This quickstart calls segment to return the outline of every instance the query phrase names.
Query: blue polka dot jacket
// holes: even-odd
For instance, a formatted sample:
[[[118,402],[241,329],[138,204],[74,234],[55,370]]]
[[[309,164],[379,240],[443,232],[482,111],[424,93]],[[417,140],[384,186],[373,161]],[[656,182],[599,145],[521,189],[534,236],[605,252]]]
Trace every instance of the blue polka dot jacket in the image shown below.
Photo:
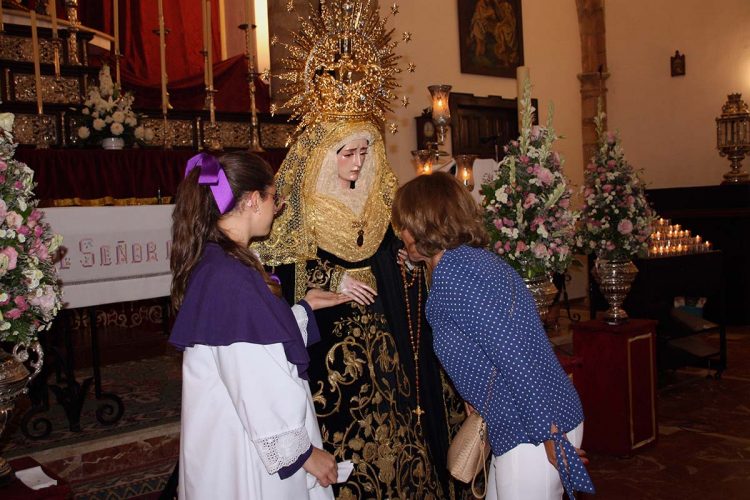
[[[520,276],[498,256],[484,249],[464,245],[445,252],[433,271],[432,283],[426,307],[427,318],[433,330],[433,345],[435,352],[458,391],[486,420],[493,455],[499,456],[523,443],[539,444],[550,439],[557,441],[558,464],[562,463],[560,452],[565,449],[568,467],[558,467],[566,491],[572,499],[574,490],[593,493],[593,485],[583,464],[572,445],[562,436],[583,422],[582,406],[574,387],[555,356],[540,320],[534,300]],[[550,429],[553,422],[559,430],[554,436]]]

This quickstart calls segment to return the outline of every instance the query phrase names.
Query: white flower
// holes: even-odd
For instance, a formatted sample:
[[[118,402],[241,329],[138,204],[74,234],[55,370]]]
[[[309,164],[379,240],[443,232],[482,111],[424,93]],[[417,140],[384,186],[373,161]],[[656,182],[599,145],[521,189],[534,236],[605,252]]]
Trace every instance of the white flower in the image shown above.
[[[504,189],[497,189],[495,193],[495,196],[498,202],[505,204],[508,200],[508,196]]]
[[[26,237],[24,234],[20,233],[18,233],[17,236],[17,238],[20,243],[24,243],[26,241]]]
[[[14,113],[0,113],[0,129],[11,132],[13,127],[14,121]]]
[[[62,235],[56,234],[54,234],[49,244],[49,253],[53,253],[59,248],[62,243],[63,239]]]
[[[109,124],[113,122],[113,118],[110,114],[109,116],[106,116],[106,118],[104,120],[106,124]]]
[[[112,118],[115,122],[119,123],[123,123],[125,120],[125,113],[121,111],[117,111],[113,113]]]
[[[145,131],[143,126],[137,126],[134,131],[134,135],[137,140],[143,140],[145,136]]]
[[[82,110],[82,114],[85,115],[89,115],[91,113],[89,108],[88,107],[84,107]]]
[[[121,135],[124,131],[124,127],[123,127],[122,123],[115,122],[111,124],[110,129],[111,133],[116,136],[117,136]]]
[[[106,125],[105,121],[99,118],[98,118],[94,120],[93,124],[93,128],[98,131],[100,131],[104,129]]]
[[[11,326],[10,322],[5,321],[1,323],[0,324],[0,331],[5,331],[9,330]]]
[[[77,134],[79,138],[84,140],[88,138],[89,138],[91,133],[89,128],[85,126],[82,126],[78,128]]]
[[[146,141],[152,141],[154,138],[154,130],[150,128],[145,128],[145,132],[144,137]]]
[[[137,124],[137,119],[133,116],[128,116],[125,120],[125,124],[129,126],[130,127],[135,127]]]

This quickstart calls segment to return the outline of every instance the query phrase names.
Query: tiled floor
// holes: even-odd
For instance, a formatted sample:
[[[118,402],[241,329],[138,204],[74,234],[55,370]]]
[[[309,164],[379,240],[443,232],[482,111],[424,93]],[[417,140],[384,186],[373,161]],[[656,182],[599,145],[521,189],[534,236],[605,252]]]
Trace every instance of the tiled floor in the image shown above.
[[[594,499],[660,499],[673,500],[750,498],[750,327],[731,328],[728,337],[729,366],[720,380],[706,377],[707,373],[701,370],[687,369],[661,374],[658,395],[659,438],[656,445],[627,457],[590,454],[590,472],[598,491]],[[131,498],[158,490],[166,479],[177,452],[179,423],[151,427],[89,443],[69,444],[67,448],[53,448],[37,454],[36,458],[70,480],[76,488],[78,498]],[[570,349],[569,321],[561,319],[560,326],[552,340],[563,349]],[[163,359],[153,357],[153,369],[158,371]],[[175,400],[171,397],[169,404],[174,406]]]

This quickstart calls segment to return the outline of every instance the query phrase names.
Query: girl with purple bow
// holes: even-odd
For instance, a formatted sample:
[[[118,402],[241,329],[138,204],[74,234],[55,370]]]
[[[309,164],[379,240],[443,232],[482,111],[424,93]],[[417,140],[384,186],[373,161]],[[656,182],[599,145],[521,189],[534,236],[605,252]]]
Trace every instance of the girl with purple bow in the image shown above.
[[[173,217],[171,267],[173,274],[171,301],[178,312],[169,342],[184,351],[179,491],[179,498],[236,498],[315,499],[332,498],[330,484],[337,480],[337,468],[333,457],[323,449],[308,382],[309,358],[305,347],[321,338],[312,310],[347,302],[347,296],[313,289],[291,309],[281,297],[279,284],[265,272],[257,256],[248,249],[252,239],[267,236],[279,207],[270,166],[262,159],[249,153],[230,153],[217,158],[207,154],[196,155],[189,162],[178,192]]]

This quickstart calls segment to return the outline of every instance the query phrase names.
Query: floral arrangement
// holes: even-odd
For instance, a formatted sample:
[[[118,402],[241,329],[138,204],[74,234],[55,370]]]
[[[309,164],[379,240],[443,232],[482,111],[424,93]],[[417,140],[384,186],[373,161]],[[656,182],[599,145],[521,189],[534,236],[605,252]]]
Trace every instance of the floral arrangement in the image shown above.
[[[583,191],[584,205],[578,234],[576,238],[576,246],[581,252],[586,254],[594,252],[600,257],[609,260],[629,259],[636,255],[646,255],[648,248],[648,242],[655,216],[645,197],[643,184],[638,174],[626,160],[619,135],[604,130],[604,122],[605,114],[600,109],[595,121],[598,140],[597,151],[585,170]]]
[[[29,345],[36,337],[36,333],[47,328],[61,307],[60,291],[52,256],[60,246],[61,237],[52,233],[33,197],[33,171],[26,165],[14,159],[15,146],[12,133],[14,114],[3,112],[0,116],[0,321],[0,340]]]
[[[522,120],[520,137],[504,147],[505,156],[500,162],[495,173],[484,180],[481,190],[485,221],[494,251],[500,255],[526,279],[556,272],[564,272],[572,261],[572,250],[575,234],[575,224],[579,214],[570,208],[571,190],[562,171],[562,159],[552,148],[557,137],[552,127],[552,107],[545,127],[532,126],[533,108],[530,101],[530,84],[527,80],[524,88],[522,102]]]
[[[99,85],[89,86],[87,98],[81,111],[83,118],[83,125],[79,126],[77,133],[78,137],[87,143],[100,145],[102,139],[111,137],[123,139],[128,144],[147,142],[153,139],[154,131],[138,124],[140,116],[132,111],[134,98],[131,92],[122,92],[119,86],[114,84],[110,73],[109,65],[103,65],[99,73]]]

